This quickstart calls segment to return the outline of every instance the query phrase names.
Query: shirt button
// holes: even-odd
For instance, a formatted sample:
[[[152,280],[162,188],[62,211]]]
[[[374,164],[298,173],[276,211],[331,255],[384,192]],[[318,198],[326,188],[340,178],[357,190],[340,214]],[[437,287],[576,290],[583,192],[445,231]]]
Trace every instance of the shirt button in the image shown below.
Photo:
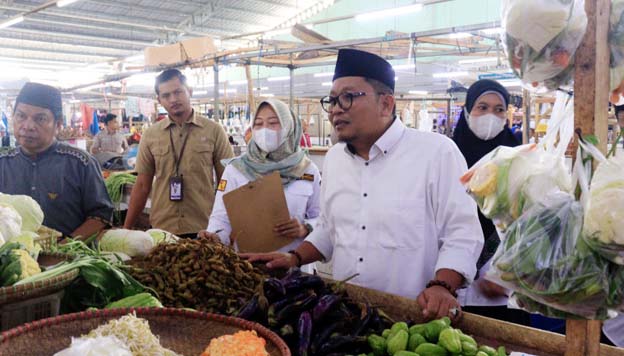
[[[365,230],[366,228],[366,226],[362,226],[362,230]]]
[[[385,149],[384,154],[387,154],[387,150],[386,151]]]
[[[32,162],[32,166],[36,166],[37,165],[36,162]]]
[[[369,162],[365,162],[365,166],[368,166],[369,164]]]
[[[367,193],[364,193],[363,196],[366,197],[368,196]]]
[[[359,257],[359,262],[363,262],[364,259],[361,257]]]
[[[33,185],[31,188],[32,191],[35,191],[36,189],[35,185],[34,187]]]

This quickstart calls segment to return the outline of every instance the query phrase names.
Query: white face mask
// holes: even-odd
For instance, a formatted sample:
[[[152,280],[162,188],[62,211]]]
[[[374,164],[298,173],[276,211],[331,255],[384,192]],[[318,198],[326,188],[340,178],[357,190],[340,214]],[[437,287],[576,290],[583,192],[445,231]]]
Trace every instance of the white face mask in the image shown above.
[[[476,117],[470,117],[468,113],[465,112],[466,120],[467,118],[468,125],[472,132],[478,137],[483,140],[489,140],[497,136],[504,128],[505,120],[491,113]]]
[[[269,153],[275,151],[280,145],[280,140],[281,132],[272,130],[267,128],[263,128],[261,129],[253,130],[252,136],[255,142],[262,151]]]

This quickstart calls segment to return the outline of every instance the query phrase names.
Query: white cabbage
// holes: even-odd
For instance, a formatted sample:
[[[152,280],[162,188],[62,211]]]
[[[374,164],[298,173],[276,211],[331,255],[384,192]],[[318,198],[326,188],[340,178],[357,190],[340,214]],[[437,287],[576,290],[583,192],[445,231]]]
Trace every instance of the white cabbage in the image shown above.
[[[20,215],[12,206],[0,203],[0,236],[2,236],[5,241],[10,240],[15,237],[19,236],[21,231],[22,225],[22,219]]]
[[[175,235],[171,233],[161,229],[152,229],[145,231],[151,236],[153,240],[155,245],[156,245],[160,243],[173,243],[175,242],[180,238]]]
[[[22,230],[26,231],[37,232],[43,223],[44,218],[44,214],[41,208],[37,202],[29,196],[25,195],[9,195],[0,193],[0,203],[10,205],[18,212],[22,219]]]
[[[35,233],[30,231],[26,231],[22,230],[22,231],[19,235],[12,238],[7,242],[16,242],[21,244],[29,253],[34,260],[37,260],[39,253],[42,249],[40,245],[34,242],[39,235]]]
[[[113,252],[121,252],[131,257],[147,255],[155,245],[151,235],[145,232],[141,231],[122,229],[114,229],[112,230],[108,230],[102,237],[99,243],[99,246],[102,251]]]

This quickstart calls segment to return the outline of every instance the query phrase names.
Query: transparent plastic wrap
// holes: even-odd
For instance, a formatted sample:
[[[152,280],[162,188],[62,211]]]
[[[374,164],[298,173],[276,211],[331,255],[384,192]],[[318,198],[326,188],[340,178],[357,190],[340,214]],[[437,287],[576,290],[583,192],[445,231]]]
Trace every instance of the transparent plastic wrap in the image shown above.
[[[541,147],[534,144],[528,144],[512,148],[503,146],[498,147],[480,160],[463,175],[460,180],[477,203],[482,213],[493,221],[498,228],[503,231],[526,210],[534,204],[538,202],[549,193],[555,191],[571,192],[571,180],[562,158],[548,152]]]
[[[610,19],[609,41],[610,53],[610,86],[611,92],[610,101],[615,104],[620,100],[620,96],[624,96],[624,0],[612,0]]]
[[[569,83],[572,78],[574,66],[573,61],[574,55],[583,38],[587,24],[587,18],[584,8],[584,0],[503,0],[502,9],[502,26],[505,30],[502,38],[503,46],[511,68],[529,89],[539,89],[554,90]]]
[[[561,192],[555,192],[550,194],[541,202],[533,206],[510,226],[493,259],[492,267],[486,276],[486,278],[520,295],[518,305],[531,311],[543,313],[548,316],[562,317],[549,308],[582,318],[595,319],[604,319],[609,317],[608,295],[609,291],[608,273],[609,263],[591,250],[581,237],[583,218],[582,205],[574,199],[572,195]],[[536,308],[541,304],[541,311]]]
[[[593,175],[585,208],[584,235],[589,245],[604,257],[617,264],[624,265],[624,155],[617,155],[601,161]]]

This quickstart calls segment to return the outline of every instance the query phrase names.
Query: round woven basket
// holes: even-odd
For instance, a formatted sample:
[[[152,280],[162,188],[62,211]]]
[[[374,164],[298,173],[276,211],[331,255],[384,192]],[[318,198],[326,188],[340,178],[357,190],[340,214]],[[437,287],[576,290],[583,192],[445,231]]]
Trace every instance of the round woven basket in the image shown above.
[[[51,294],[65,288],[79,275],[79,269],[74,269],[58,276],[41,281],[14,286],[9,286],[0,288],[0,305],[2,305],[14,302]],[[38,263],[42,266],[50,266],[62,261],[72,259],[69,255],[43,252],[39,254]]]
[[[135,310],[137,317],[148,320],[152,333],[159,336],[162,346],[184,355],[193,356],[200,355],[208,345],[211,339],[224,335],[236,333],[241,330],[255,330],[259,336],[265,338],[267,352],[272,356],[291,356],[289,349],[281,338],[274,333],[259,324],[236,318],[219,315],[174,308],[119,308],[68,314],[33,322],[7,331],[0,334],[0,355],[27,356],[36,355],[51,355],[71,345],[71,337],[78,337],[85,334],[112,319],[117,319]]]

